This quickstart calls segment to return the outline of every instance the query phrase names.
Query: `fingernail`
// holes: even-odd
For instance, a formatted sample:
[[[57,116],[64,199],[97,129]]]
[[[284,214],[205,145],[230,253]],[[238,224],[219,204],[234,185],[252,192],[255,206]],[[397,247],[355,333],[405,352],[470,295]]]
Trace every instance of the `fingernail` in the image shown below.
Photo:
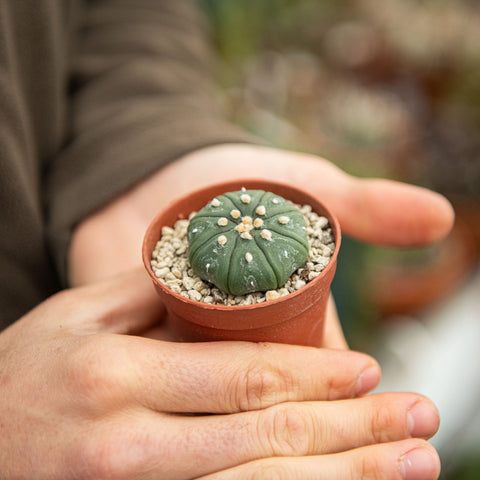
[[[357,381],[355,393],[356,396],[360,396],[365,394],[369,392],[375,388],[378,384],[380,377],[380,370],[378,366],[372,366],[363,371]]]
[[[417,448],[409,452],[400,459],[400,472],[404,480],[425,480],[436,479],[440,470],[440,462],[438,456],[433,452],[424,448]]]
[[[434,406],[434,405],[429,402],[423,401],[419,401],[412,406],[407,415],[408,427],[411,436],[419,438],[427,438],[433,435],[438,430],[439,422],[439,417],[438,412]]]

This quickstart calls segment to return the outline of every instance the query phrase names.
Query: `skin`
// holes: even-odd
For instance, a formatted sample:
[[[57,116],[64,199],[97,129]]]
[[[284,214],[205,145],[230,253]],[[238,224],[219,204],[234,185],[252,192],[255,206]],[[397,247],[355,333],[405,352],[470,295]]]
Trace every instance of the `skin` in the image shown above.
[[[75,231],[70,254],[70,271],[73,288],[52,296],[0,334],[0,470],[4,479],[212,479],[361,479],[433,479],[439,477],[439,461],[436,452],[425,440],[437,431],[439,420],[435,406],[427,399],[411,392],[364,396],[378,384],[381,372],[374,358],[348,350],[331,300],[327,322],[324,348],[241,342],[183,344],[171,343],[162,328],[165,312],[143,270],[138,268],[141,238],[149,220],[164,203],[187,190],[226,178],[245,175],[253,165],[257,174],[308,185],[318,195],[331,197],[331,206],[338,214],[345,231],[365,240],[389,244],[416,245],[437,240],[448,232],[454,216],[445,199],[424,190],[379,180],[354,180],[327,162],[312,157],[260,147],[229,145],[200,150],[173,163],[82,222]],[[385,231],[379,227],[396,226]]]

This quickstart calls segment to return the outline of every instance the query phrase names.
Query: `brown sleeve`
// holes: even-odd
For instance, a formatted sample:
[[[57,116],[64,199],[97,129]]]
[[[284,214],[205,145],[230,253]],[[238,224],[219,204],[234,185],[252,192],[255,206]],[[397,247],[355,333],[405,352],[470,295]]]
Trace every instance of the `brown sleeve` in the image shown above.
[[[49,216],[49,236],[61,276],[65,278],[65,261],[71,231],[78,221],[160,167],[190,151],[214,144],[247,141],[247,136],[223,120],[213,103],[209,74],[210,62],[208,45],[204,37],[204,27],[199,14],[193,7],[193,0],[106,0],[88,2],[78,29],[72,58],[73,86],[71,96],[71,139],[49,167],[47,178],[47,208]]]

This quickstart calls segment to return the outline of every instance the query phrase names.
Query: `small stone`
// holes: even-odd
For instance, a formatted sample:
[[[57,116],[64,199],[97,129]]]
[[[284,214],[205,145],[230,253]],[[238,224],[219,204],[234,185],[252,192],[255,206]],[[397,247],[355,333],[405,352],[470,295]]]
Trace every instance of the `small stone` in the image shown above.
[[[300,207],[300,209],[301,213],[306,216],[312,212],[312,207],[309,205],[304,205]]]
[[[199,301],[201,300],[202,296],[199,291],[193,290],[189,290],[188,293],[189,298],[192,300]]]
[[[294,286],[295,291],[300,289],[306,285],[306,282],[303,280],[299,278],[295,281]]]
[[[176,293],[181,293],[181,291],[182,291],[180,286],[176,284],[169,284],[168,287],[173,291]]]
[[[177,268],[173,267],[171,271],[171,272],[176,278],[181,279],[182,277],[182,272]]]
[[[167,267],[163,267],[163,268],[156,270],[155,269],[155,274],[157,278],[165,278],[165,277],[170,271],[171,270]]]
[[[178,247],[175,253],[178,255],[183,255],[187,250],[187,245],[183,244],[179,247]]]
[[[250,295],[247,295],[244,301],[245,303],[243,304],[249,305],[254,303],[254,299],[253,295],[249,294]]]
[[[332,255],[332,251],[330,247],[328,246],[324,246],[323,249],[322,254],[323,252],[323,256],[328,257],[330,257]]]
[[[328,225],[328,220],[326,217],[322,216],[317,218],[319,219],[318,220],[315,227],[323,229],[324,228]]]
[[[320,276],[320,272],[312,271],[308,274],[308,279],[311,280],[312,280],[318,276],[319,274]]]
[[[201,291],[206,287],[205,283],[201,280],[198,280],[194,282],[193,289],[200,292]]]
[[[327,244],[329,244],[331,241],[331,234],[328,232],[323,232],[321,239],[322,243]]]
[[[174,234],[174,230],[170,227],[167,226],[163,226],[162,229],[162,236],[169,237],[173,235]]]
[[[183,287],[184,285],[185,289],[190,290],[194,289],[195,281],[194,279],[188,276],[184,276],[183,281]]]
[[[280,295],[277,291],[273,290],[269,290],[271,291],[267,291],[265,295],[266,300],[269,301],[274,300],[280,297]]]

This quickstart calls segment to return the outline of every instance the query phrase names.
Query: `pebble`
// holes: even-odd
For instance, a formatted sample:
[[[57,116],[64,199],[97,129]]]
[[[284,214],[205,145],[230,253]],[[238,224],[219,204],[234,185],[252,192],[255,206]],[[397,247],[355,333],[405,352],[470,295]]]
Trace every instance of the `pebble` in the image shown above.
[[[265,297],[267,301],[275,300],[276,299],[280,297],[280,294],[275,290],[270,290],[266,292]]]
[[[192,290],[194,286],[196,279],[188,276],[184,276],[183,279],[183,286],[188,290]]]
[[[171,271],[176,278],[181,279],[183,275],[179,268],[175,267],[172,267]]]
[[[201,293],[196,290],[189,290],[188,293],[189,298],[193,300],[200,301],[202,300],[202,296]]]
[[[171,270],[167,267],[164,267],[160,269],[155,269],[154,271],[157,278],[164,278],[170,271]]]
[[[306,283],[305,281],[301,279],[297,279],[294,284],[294,290],[299,290],[301,288],[306,285]]]

